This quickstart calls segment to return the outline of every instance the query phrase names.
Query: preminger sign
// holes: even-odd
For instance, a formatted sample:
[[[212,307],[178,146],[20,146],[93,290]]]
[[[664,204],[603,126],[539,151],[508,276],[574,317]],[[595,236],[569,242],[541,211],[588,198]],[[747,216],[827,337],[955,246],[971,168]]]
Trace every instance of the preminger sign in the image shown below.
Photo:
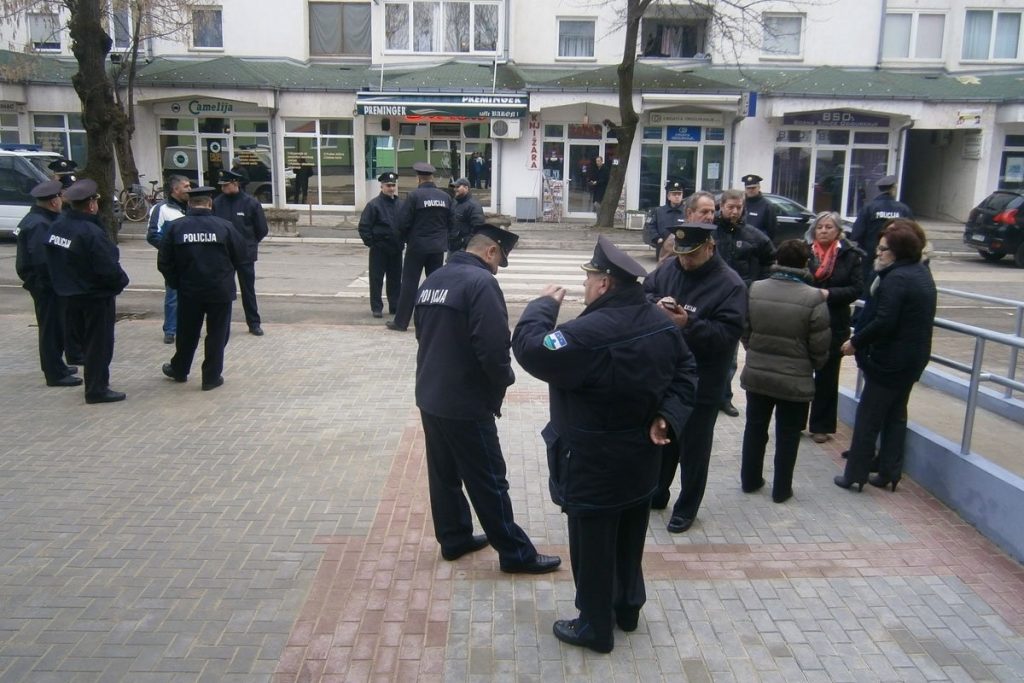
[[[453,116],[483,118],[524,118],[529,107],[529,95],[525,93],[467,95],[463,94],[385,93],[366,93],[357,96],[357,110],[360,115],[391,117],[418,116]]]

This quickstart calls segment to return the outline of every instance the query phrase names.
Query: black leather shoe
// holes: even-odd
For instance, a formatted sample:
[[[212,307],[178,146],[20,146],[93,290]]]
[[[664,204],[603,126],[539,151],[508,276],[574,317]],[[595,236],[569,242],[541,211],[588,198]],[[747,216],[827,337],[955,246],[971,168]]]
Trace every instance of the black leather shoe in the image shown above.
[[[377,318],[378,319],[383,317],[383,315],[382,311],[376,311],[376,310],[371,312],[373,318]]]
[[[183,377],[178,375],[174,372],[173,366],[169,363],[162,364],[162,373],[167,377],[179,383],[183,383],[187,381],[187,377]]]
[[[203,382],[201,387],[203,391],[207,391],[215,389],[223,385],[224,384],[224,380],[222,376],[220,376],[211,380]]]
[[[489,545],[486,535],[473,535],[469,541],[462,544],[451,549],[442,548],[441,553],[444,560],[451,561],[457,560],[467,554],[483,549]]]
[[[761,489],[766,483],[764,478],[762,477],[758,483],[751,485],[741,484],[742,489],[744,493],[752,493],[757,491]]]
[[[774,503],[781,504],[792,498],[793,494],[792,490],[782,492],[777,492],[773,491],[772,498]]]
[[[73,375],[78,374],[80,368],[74,365],[69,365],[65,367],[67,367],[66,374],[69,375]]]
[[[175,340],[175,335],[171,333],[164,333],[163,344],[174,344]]]
[[[735,417],[739,416],[739,410],[735,407],[731,401],[727,400],[720,407],[721,412],[725,413],[728,417]]]
[[[666,528],[671,533],[681,533],[687,531],[692,525],[695,519],[678,516],[672,516]]]
[[[579,619],[572,620],[559,620],[553,623],[553,633],[558,640],[571,645],[587,648],[600,653],[608,653],[612,651],[614,643],[612,639],[599,639],[589,626],[581,623]]]
[[[122,401],[126,399],[126,393],[114,391],[109,388],[102,393],[98,394],[86,395],[85,399],[87,404],[109,403]]]
[[[542,574],[556,571],[562,562],[560,557],[537,554],[531,562],[523,563],[500,563],[501,572],[508,573]]]
[[[395,331],[399,331],[403,332],[407,330],[407,327],[400,327],[392,320],[385,323],[387,329]]]
[[[50,387],[70,387],[82,385],[83,381],[81,378],[71,375],[67,375],[56,380],[47,380],[46,384]]]
[[[255,336],[263,336],[264,332],[259,324],[249,325],[249,333]]]
[[[625,632],[632,632],[636,630],[638,626],[639,614],[639,609],[623,609],[616,611],[616,623],[621,630]]]

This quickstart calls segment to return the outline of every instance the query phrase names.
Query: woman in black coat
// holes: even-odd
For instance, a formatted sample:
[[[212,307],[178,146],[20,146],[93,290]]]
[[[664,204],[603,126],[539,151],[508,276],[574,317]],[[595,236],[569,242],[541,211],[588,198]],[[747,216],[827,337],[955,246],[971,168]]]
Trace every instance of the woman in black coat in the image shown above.
[[[924,248],[923,231],[910,219],[895,219],[884,228],[879,239],[874,267],[876,275],[869,289],[869,295],[852,337],[842,345],[843,355],[854,355],[865,379],[864,389],[858,403],[852,439],[844,474],[834,478],[835,485],[848,489],[855,485],[861,490],[865,481],[877,487],[895,489],[901,477],[906,434],[907,406],[912,388],[920,377],[929,361],[937,296],[935,284],[929,269],[920,259]],[[869,466],[879,436],[879,475],[868,479]]]
[[[826,443],[835,432],[837,425],[838,392],[842,355],[840,348],[850,335],[851,305],[860,295],[863,290],[862,258],[864,254],[861,249],[844,238],[840,216],[834,212],[823,212],[818,214],[807,236],[811,246],[812,255],[808,267],[813,277],[813,285],[819,288],[827,303],[832,333],[828,358],[824,366],[814,372],[815,395],[811,404],[808,429],[815,443]]]

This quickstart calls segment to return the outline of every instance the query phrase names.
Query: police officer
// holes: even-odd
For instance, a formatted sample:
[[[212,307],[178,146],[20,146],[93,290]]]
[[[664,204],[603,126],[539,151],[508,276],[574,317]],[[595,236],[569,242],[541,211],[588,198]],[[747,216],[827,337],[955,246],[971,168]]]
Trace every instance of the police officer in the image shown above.
[[[777,212],[775,208],[761,192],[760,185],[763,180],[761,176],[754,174],[748,174],[741,178],[746,198],[745,203],[746,216],[745,222],[763,232],[770,240],[774,240],[777,226]]]
[[[212,214],[214,187],[203,186],[189,189],[187,215],[167,224],[158,252],[158,267],[168,286],[178,291],[176,351],[170,362],[162,366],[163,374],[177,382],[187,381],[205,317],[207,331],[204,346],[204,360],[202,364],[202,391],[212,390],[222,385],[224,350],[229,337],[232,302],[236,297],[235,272],[246,248],[230,222]]]
[[[74,172],[77,168],[77,163],[72,160],[60,158],[52,162],[47,166],[49,170],[53,172],[55,179],[61,182],[62,188],[66,189],[78,180]]]
[[[714,237],[715,225],[688,223],[676,231],[674,252],[677,258],[663,261],[645,280],[644,288],[650,299],[659,303],[682,330],[683,337],[696,358],[698,377],[696,403],[680,438],[680,447],[668,446],[662,450],[662,469],[658,492],[652,501],[652,508],[662,509],[669,501],[669,489],[678,463],[680,470],[681,491],[666,529],[673,533],[685,532],[693,524],[705,491],[717,417],[722,399],[734,349],[743,331],[747,313],[747,289],[739,275],[727,265],[717,252]]]
[[[269,232],[267,221],[261,205],[254,197],[241,191],[241,183],[248,179],[234,171],[221,170],[218,184],[222,193],[213,202],[213,214],[232,223],[241,236],[244,246],[236,269],[246,323],[250,334],[263,337],[255,290],[255,263],[258,258],[258,244]]]
[[[863,278],[866,296],[874,276],[874,264],[879,236],[882,230],[889,221],[898,218],[913,219],[913,212],[908,206],[895,198],[896,179],[895,175],[887,175],[876,182],[879,192],[872,200],[864,205],[859,212],[852,229],[850,239],[860,247],[866,255],[862,262]]]
[[[109,384],[109,366],[113,356],[116,315],[115,298],[128,285],[129,279],[119,263],[119,252],[97,219],[100,198],[96,182],[90,179],[77,180],[64,193],[64,199],[70,202],[71,208],[53,223],[46,244],[47,260],[53,288],[57,295],[67,298],[69,315],[80,315],[84,323],[84,369],[85,401],[90,404],[122,401],[127,397],[124,393],[111,390]]]
[[[525,532],[514,521],[505,466],[494,418],[499,416],[507,387],[514,382],[509,349],[510,343],[506,303],[495,276],[499,267],[507,266],[507,256],[519,236],[487,223],[469,240],[466,250],[451,254],[448,264],[427,277],[419,291],[415,311],[416,335],[419,342],[416,375],[416,403],[420,410],[424,432],[431,508],[435,533],[443,558],[450,561],[491,544],[498,553],[502,572],[543,574],[557,569],[561,558],[539,554]],[[475,535],[464,486],[486,536]]]
[[[475,228],[483,225],[485,221],[483,209],[478,200],[472,196],[470,189],[470,181],[465,178],[458,178],[453,184],[454,200],[452,206],[452,232],[449,239],[448,252],[454,252],[463,249],[468,242]]]
[[[396,212],[395,225],[399,238],[407,247],[401,280],[401,291],[395,318],[385,324],[389,330],[406,331],[412,315],[421,273],[425,272],[428,276],[442,266],[452,228],[451,219],[452,198],[447,193],[436,187],[434,180],[435,166],[425,162],[418,162],[412,165],[417,175],[418,187],[409,193]]]
[[[371,313],[374,318],[381,318],[383,309],[382,291],[386,279],[389,313],[395,314],[400,296],[403,248],[394,227],[394,217],[399,204],[397,196],[397,181],[399,177],[395,172],[386,172],[379,175],[380,191],[379,195],[367,202],[361,214],[358,226],[358,232],[365,246],[369,247],[369,285]]]
[[[670,179],[665,183],[666,203],[650,212],[644,229],[646,241],[656,249],[656,258],[660,259],[664,240],[672,234],[679,225],[686,222],[685,211],[683,204],[684,185],[680,180]]]
[[[570,553],[579,618],[555,621],[553,632],[560,641],[608,653],[614,645],[613,623],[630,632],[637,627],[639,612],[646,600],[642,562],[651,498],[659,483],[660,446],[669,443],[669,433],[681,434],[694,400],[697,380],[694,362],[678,328],[657,306],[647,301],[637,278],[647,275],[642,266],[615,246],[606,236],[599,236],[592,259],[584,265],[584,311],[579,317],[558,326],[557,317],[566,289],[552,285],[526,308],[512,338],[516,359],[527,372],[550,385],[550,421],[542,433],[548,450],[549,488],[555,501],[567,515]]]
[[[83,380],[74,376],[78,369],[68,365],[63,361],[65,328],[66,302],[53,291],[46,260],[46,243],[52,223],[60,216],[62,204],[61,192],[63,186],[56,179],[37,184],[30,192],[37,202],[19,223],[16,232],[17,239],[16,270],[33,299],[38,331],[38,349],[41,367],[47,386],[79,386]]]

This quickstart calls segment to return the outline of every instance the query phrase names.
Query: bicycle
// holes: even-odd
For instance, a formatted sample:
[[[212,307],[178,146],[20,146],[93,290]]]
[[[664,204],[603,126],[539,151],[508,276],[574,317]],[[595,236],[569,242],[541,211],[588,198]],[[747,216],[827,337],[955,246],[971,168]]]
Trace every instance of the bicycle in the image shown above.
[[[163,189],[158,187],[161,181],[150,180],[151,191],[146,193],[141,183],[134,184],[120,192],[120,202],[124,216],[131,221],[140,221],[145,219],[152,206],[163,199]],[[145,174],[140,174],[141,179]]]

